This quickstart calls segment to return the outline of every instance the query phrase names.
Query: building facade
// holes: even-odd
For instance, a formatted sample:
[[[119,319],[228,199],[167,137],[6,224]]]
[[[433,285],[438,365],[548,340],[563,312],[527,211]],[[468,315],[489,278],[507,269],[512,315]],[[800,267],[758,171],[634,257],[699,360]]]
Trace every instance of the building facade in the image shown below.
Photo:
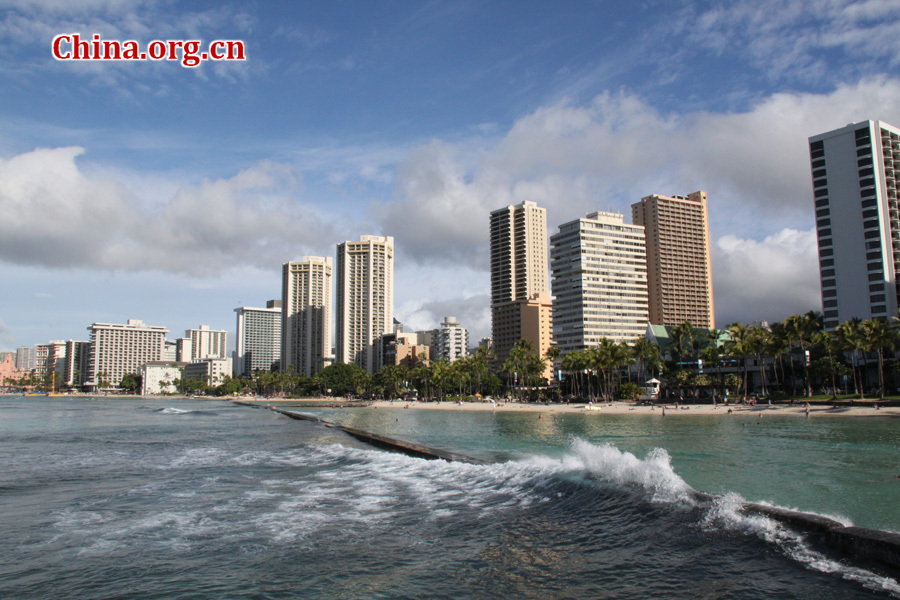
[[[393,298],[394,237],[363,235],[358,242],[349,241],[338,244],[336,267],[336,313],[335,318],[336,338],[336,362],[356,364],[371,373],[378,371],[382,364],[382,336],[394,330]]]
[[[265,308],[241,307],[234,310],[237,314],[236,335],[236,347],[234,357],[234,372],[236,376],[249,376],[255,371],[274,371],[280,368],[282,336],[282,300],[269,300]]]
[[[652,324],[674,326],[689,321],[696,327],[711,329],[715,327],[714,305],[710,253],[710,240],[706,191],[698,191],[684,196],[651,195],[632,205],[633,223],[644,227],[645,234],[649,309],[649,319]]]
[[[604,338],[620,342],[630,342],[644,335],[648,321],[647,269],[644,228],[639,225],[625,224],[623,215],[615,213],[595,212],[583,218],[563,224],[551,239],[551,265],[553,297],[553,339],[562,354],[595,346]]]
[[[412,367],[419,363],[429,364],[431,357],[431,346],[425,341],[420,333],[406,332],[401,331],[384,334],[381,339],[382,349],[382,367],[388,365]]]
[[[34,347],[34,373],[40,379],[57,373],[62,374],[65,366],[66,350],[66,343],[62,340],[53,340],[43,344],[39,344]]]
[[[330,257],[307,256],[300,262],[288,262],[283,265],[281,370],[311,376],[332,363],[331,320],[333,263]]]
[[[90,392],[108,388],[117,388],[126,373],[140,374],[142,365],[150,361],[160,361],[162,356],[168,330],[163,327],[146,325],[140,320],[129,319],[126,324],[93,323],[88,329],[90,333],[90,353],[88,373],[84,385]]]
[[[211,358],[227,358],[227,332],[223,330],[211,330],[207,325],[202,325],[198,328],[186,330],[184,338],[177,339],[177,361],[190,362]]]
[[[12,386],[12,381],[19,381],[26,372],[21,370],[17,369],[15,359],[15,353],[7,353],[1,361],[0,359],[0,387]]]
[[[898,186],[894,170],[895,163],[900,165],[900,129],[879,121],[868,120],[810,137],[809,142],[818,245],[821,288],[825,329],[833,329],[842,322],[855,318],[866,320],[874,318],[887,319],[898,315],[898,273],[900,269],[900,218],[898,214]]]
[[[176,382],[183,377],[183,369],[186,363],[171,361],[150,361],[142,365],[141,395],[173,394],[177,392]]]
[[[85,379],[89,371],[90,360],[90,350],[91,346],[90,342],[70,340],[66,342],[65,361],[65,366],[63,376],[65,385],[71,388],[80,387]]]
[[[225,382],[226,377],[230,377],[233,369],[232,358],[207,358],[197,360],[190,363],[177,363],[182,365],[182,378],[186,380],[193,380],[202,382],[210,386],[218,386]]]
[[[548,259],[547,248],[546,209],[537,206],[534,202],[527,201],[516,205],[509,206],[490,212],[491,289],[491,304],[493,349],[497,360],[501,365],[516,342],[525,337],[522,318],[540,318],[540,311],[532,310],[545,301],[549,302],[547,278]],[[530,331],[541,330],[541,324],[540,320],[533,323],[525,323],[524,327]],[[530,310],[523,310],[522,302],[533,303]],[[533,343],[533,347],[542,354],[547,350]],[[549,348],[550,337],[548,333],[547,344]]]
[[[468,355],[468,347],[469,337],[468,330],[460,325],[455,317],[448,316],[433,333],[431,357],[436,360],[443,359],[452,362]]]
[[[31,371],[35,369],[36,365],[36,355],[35,348],[31,347],[18,347],[16,353],[16,369],[23,371]]]

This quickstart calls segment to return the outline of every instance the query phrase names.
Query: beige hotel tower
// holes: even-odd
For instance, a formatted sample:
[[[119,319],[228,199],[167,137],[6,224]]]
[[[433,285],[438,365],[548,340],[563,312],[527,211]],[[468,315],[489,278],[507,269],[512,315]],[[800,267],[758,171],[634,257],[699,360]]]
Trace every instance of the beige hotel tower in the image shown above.
[[[358,365],[371,374],[382,368],[382,335],[393,332],[393,294],[394,238],[389,236],[361,235],[359,242],[347,241],[337,245],[336,278],[336,347],[335,358],[337,362]]]
[[[493,350],[498,362],[504,362],[515,343],[524,337],[542,357],[551,344],[552,332],[551,305],[548,289],[548,250],[546,210],[529,201],[509,206],[490,212],[491,288],[491,303]],[[549,366],[546,376],[551,374]]]
[[[689,320],[694,327],[711,329],[715,327],[710,255],[710,242],[706,191],[698,191],[685,196],[673,196],[651,195],[632,205],[633,223],[645,228],[650,323],[656,325],[675,326]]]
[[[302,261],[284,263],[283,268],[281,347],[281,371],[292,371],[297,374],[312,376],[331,364],[332,358],[331,352],[332,262],[331,257],[305,256]]]

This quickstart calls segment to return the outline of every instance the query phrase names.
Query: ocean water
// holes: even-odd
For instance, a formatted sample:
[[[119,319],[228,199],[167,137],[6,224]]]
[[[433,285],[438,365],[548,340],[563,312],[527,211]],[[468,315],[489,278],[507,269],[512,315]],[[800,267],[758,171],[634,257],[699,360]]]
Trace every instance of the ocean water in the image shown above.
[[[727,432],[677,430],[680,425],[623,422],[614,427],[580,417],[533,425],[534,415],[447,414],[392,410],[335,411],[332,418],[380,426],[385,431],[497,461],[485,466],[427,461],[371,449],[334,429],[224,402],[188,400],[106,400],[0,397],[0,532],[0,598],[847,598],[900,597],[900,584],[874,567],[852,566],[768,519],[742,517],[734,510],[738,496],[724,484],[725,497],[711,505],[697,505],[688,494],[694,474],[720,470],[708,483],[743,470],[718,466],[744,454],[732,448],[716,453],[719,445],[747,445]],[[756,458],[765,466],[773,454],[790,453],[789,465],[802,463],[797,453],[814,451],[814,438],[792,447],[788,430],[746,439],[759,443],[769,438],[773,447]],[[683,440],[694,435],[708,440],[705,456],[690,454],[703,444]],[[821,439],[819,446],[841,446],[845,441]],[[830,425],[825,437],[835,436],[842,426]]]

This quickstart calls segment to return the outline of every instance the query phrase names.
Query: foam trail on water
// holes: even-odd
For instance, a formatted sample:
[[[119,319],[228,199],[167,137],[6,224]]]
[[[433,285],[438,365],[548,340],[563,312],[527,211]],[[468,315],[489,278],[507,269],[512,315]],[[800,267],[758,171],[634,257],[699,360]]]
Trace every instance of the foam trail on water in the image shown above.
[[[738,493],[728,493],[714,500],[704,516],[703,526],[708,528],[742,532],[760,537],[777,548],[787,556],[814,570],[826,573],[834,573],[845,579],[859,583],[865,588],[889,593],[895,597],[900,598],[900,584],[893,578],[881,576],[864,569],[846,565],[831,559],[810,547],[804,536],[792,530],[783,524],[766,516],[742,513],[742,508],[745,501]]]

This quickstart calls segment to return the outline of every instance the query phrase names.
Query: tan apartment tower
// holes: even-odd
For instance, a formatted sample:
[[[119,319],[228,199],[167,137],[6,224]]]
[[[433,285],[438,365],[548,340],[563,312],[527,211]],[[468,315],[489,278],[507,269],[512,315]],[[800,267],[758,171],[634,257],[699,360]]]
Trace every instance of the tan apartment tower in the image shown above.
[[[491,288],[491,304],[493,349],[499,363],[503,363],[515,343],[520,339],[527,339],[535,350],[542,356],[550,346],[552,335],[548,286],[548,267],[546,210],[529,201],[512,205],[490,212]]]
[[[336,278],[336,350],[335,361],[356,364],[371,373],[377,372],[382,366],[381,335],[393,332],[393,297],[394,238],[389,236],[362,235],[357,242],[347,241],[337,245]]]
[[[633,224],[645,227],[650,324],[675,326],[689,320],[694,327],[710,329],[715,328],[710,253],[710,241],[706,191],[698,191],[685,196],[673,196],[651,195],[632,205]]]
[[[282,371],[292,371],[297,374],[312,376],[331,364],[331,324],[333,263],[330,257],[305,256],[301,262],[288,262],[283,265],[283,283],[281,309],[282,314],[280,365]]]

